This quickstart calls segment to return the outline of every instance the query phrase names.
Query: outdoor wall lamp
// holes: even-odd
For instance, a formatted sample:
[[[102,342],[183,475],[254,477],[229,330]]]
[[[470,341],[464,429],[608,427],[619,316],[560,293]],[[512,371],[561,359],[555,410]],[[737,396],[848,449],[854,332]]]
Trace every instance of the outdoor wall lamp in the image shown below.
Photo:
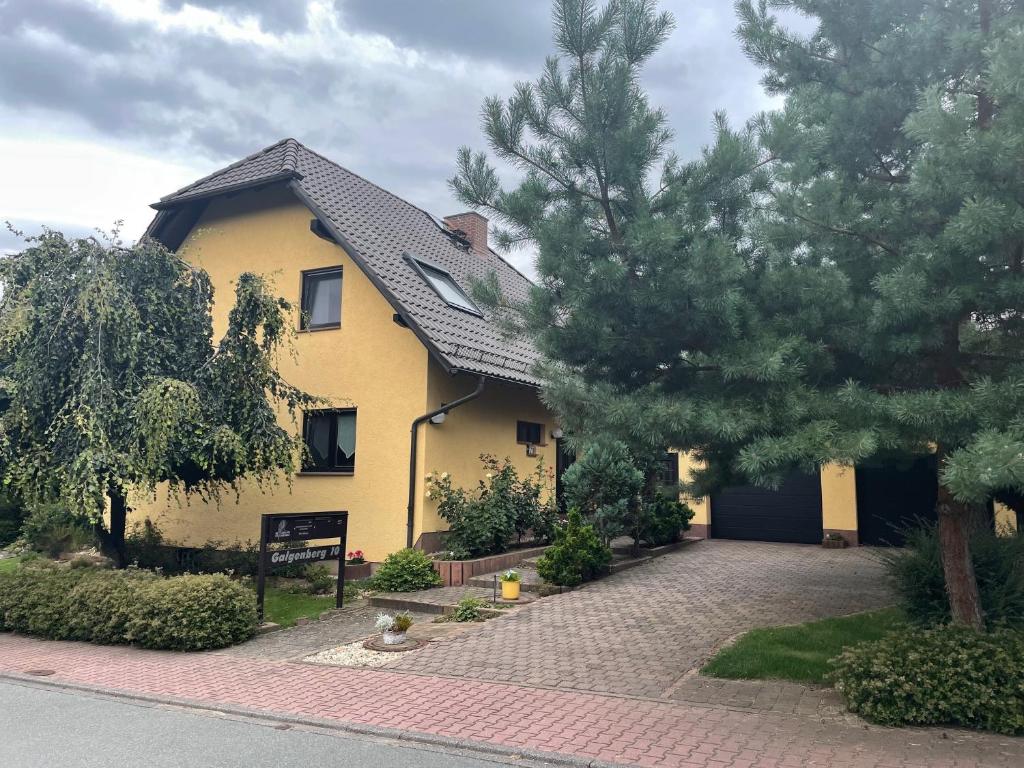
[[[556,440],[559,440],[563,438],[564,434],[562,428],[556,428],[552,430],[551,437]]]
[[[435,425],[439,425],[444,423],[446,418],[446,412],[442,412],[437,414],[436,414],[430,418],[430,423]]]

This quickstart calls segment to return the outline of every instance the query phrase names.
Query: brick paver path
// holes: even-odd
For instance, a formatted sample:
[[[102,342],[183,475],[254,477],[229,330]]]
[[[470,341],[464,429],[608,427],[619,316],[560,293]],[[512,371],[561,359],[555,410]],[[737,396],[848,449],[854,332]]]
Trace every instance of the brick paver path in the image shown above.
[[[700,683],[683,677],[729,638],[754,627],[787,624],[885,606],[894,600],[885,583],[884,570],[873,553],[863,549],[830,550],[815,546],[708,540],[565,594],[550,596],[507,617],[489,622],[479,630],[403,657],[394,670],[587,691],[690,700],[685,692],[698,690]],[[733,697],[743,684],[728,686],[725,699]]]
[[[520,749],[530,749],[628,765],[720,768],[822,766],[853,768],[916,766],[1018,766],[1024,763],[1024,740],[953,731],[877,728],[796,716],[747,712],[662,701],[370,670],[330,667],[209,654],[180,654],[47,641],[0,634],[0,674],[22,675],[31,670],[52,670],[54,674],[46,679],[204,705],[249,708],[269,713],[385,728]]]

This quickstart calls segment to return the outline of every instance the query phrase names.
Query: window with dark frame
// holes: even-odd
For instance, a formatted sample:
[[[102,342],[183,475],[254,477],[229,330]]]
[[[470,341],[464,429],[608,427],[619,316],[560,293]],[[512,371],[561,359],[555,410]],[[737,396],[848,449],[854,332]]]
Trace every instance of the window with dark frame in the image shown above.
[[[341,301],[342,267],[329,268],[302,272],[300,329],[305,330],[315,330],[341,327]]]
[[[303,473],[326,473],[349,474],[354,473],[355,463],[356,435],[356,409],[311,410],[304,414],[303,433],[307,451],[303,466]]]
[[[657,483],[661,486],[677,486],[679,483],[679,470],[678,453],[669,451],[664,453],[657,467]]]
[[[517,421],[516,433],[518,443],[533,444],[538,445],[543,444],[544,428],[543,424],[524,421]]]

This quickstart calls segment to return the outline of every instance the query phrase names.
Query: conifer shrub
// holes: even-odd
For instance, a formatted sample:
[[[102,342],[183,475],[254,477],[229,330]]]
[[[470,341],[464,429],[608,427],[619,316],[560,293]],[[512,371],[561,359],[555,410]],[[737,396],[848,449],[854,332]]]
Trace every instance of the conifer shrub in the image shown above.
[[[650,546],[660,546],[682,541],[683,532],[690,529],[690,521],[694,515],[693,510],[677,500],[660,493],[655,493],[652,499],[644,502],[641,515],[640,538]]]
[[[537,565],[538,573],[544,581],[555,585],[572,587],[607,574],[612,558],[611,548],[603,542],[594,527],[589,524],[585,524],[579,511],[574,509],[569,512],[567,523],[556,530],[554,544],[546,550]]]
[[[862,644],[846,651],[833,661],[832,679],[850,710],[882,725],[957,725],[990,730],[1012,735],[1024,733],[1024,634],[1006,629],[984,634],[965,627],[946,626],[932,629],[893,633],[879,641]]]
[[[390,554],[378,568],[372,579],[372,584],[375,589],[387,592],[406,592],[440,586],[441,582],[440,576],[434,569],[432,560],[422,551],[412,548],[406,548]]]

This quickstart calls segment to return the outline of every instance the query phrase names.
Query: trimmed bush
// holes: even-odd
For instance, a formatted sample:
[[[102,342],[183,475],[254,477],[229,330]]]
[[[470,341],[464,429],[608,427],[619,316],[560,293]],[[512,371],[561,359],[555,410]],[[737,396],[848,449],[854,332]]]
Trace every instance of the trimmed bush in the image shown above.
[[[970,547],[985,619],[988,626],[1005,626],[1024,628],[1024,532],[1006,536],[997,535],[991,528],[983,527],[971,534]],[[926,627],[948,623],[951,619],[949,602],[941,560],[937,528],[932,524],[908,532],[906,550],[888,552],[884,557],[904,612],[912,622]]]
[[[583,524],[579,510],[570,510],[566,525],[556,530],[554,545],[548,548],[538,562],[538,574],[547,582],[561,586],[576,586],[604,575],[608,572],[612,557],[611,549],[604,544],[593,526],[588,524]]]
[[[0,575],[0,628],[57,640],[76,639],[87,639],[72,635],[69,618],[73,609],[72,593],[75,587],[88,573],[83,569],[62,568],[45,561],[32,561],[9,573]]]
[[[642,512],[640,538],[650,546],[660,546],[682,541],[683,532],[690,529],[690,521],[694,515],[693,510],[678,500],[656,492],[652,499],[644,502]]]
[[[64,567],[46,562],[30,562],[9,573],[0,574],[0,629],[54,639],[82,640],[106,644],[136,643],[144,647],[175,650],[201,650],[224,647],[248,639],[256,632],[255,598],[252,590],[222,575],[162,577],[152,573],[134,570],[111,571],[93,567]]]
[[[432,560],[422,551],[411,548],[405,548],[387,556],[372,578],[372,584],[375,589],[387,592],[409,592],[441,585],[441,577],[434,569]]]
[[[1024,734],[1024,634],[1011,630],[1001,630],[987,634],[978,633],[970,629],[951,626],[905,633],[894,633],[879,641],[863,644],[845,652],[833,661],[832,678],[850,710],[882,725],[958,725],[1013,734]]]
[[[129,623],[129,631],[135,643],[147,648],[189,651],[226,647],[249,639],[255,632],[257,617],[254,595],[251,590],[221,574],[206,575],[185,575],[151,582],[140,590],[138,604]]]

